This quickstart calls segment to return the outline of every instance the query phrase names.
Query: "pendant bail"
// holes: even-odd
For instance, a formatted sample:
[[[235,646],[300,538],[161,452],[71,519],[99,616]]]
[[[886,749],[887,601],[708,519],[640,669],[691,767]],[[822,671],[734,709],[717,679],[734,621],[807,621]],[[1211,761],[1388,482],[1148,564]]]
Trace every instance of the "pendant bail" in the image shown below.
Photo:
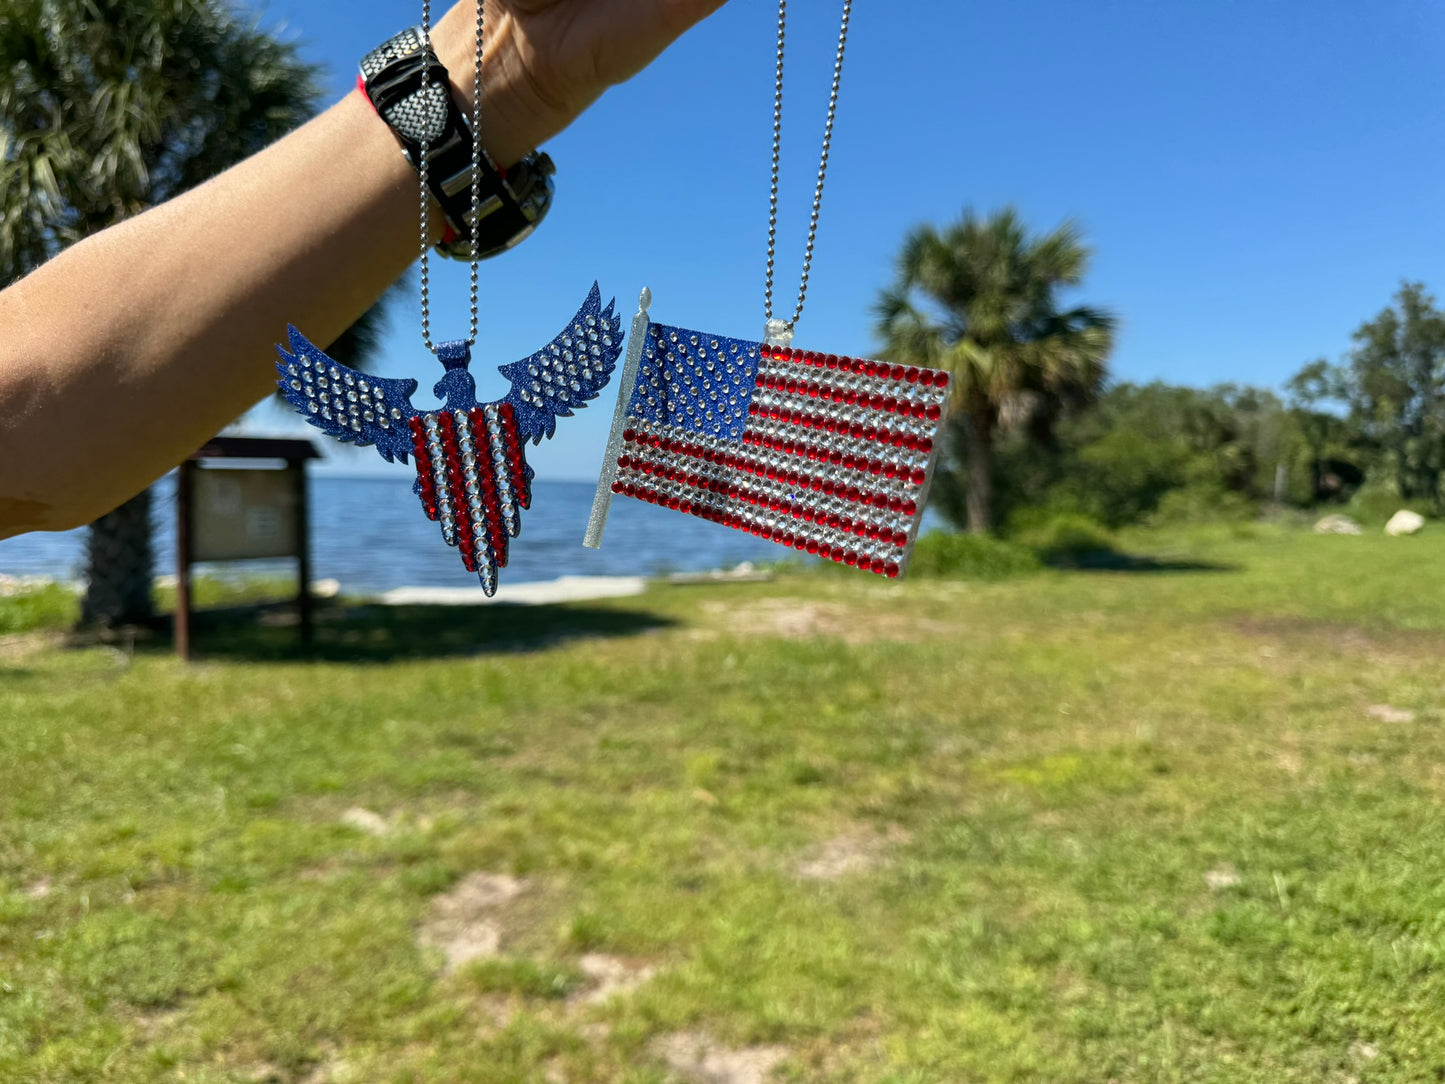
[[[794,336],[794,328],[791,323],[777,318],[771,318],[766,321],[764,344],[768,345],[785,348],[790,346]]]
[[[471,360],[470,349],[470,343],[466,340],[455,340],[441,343],[437,347],[435,353],[445,370],[450,371],[454,369],[467,369]]]

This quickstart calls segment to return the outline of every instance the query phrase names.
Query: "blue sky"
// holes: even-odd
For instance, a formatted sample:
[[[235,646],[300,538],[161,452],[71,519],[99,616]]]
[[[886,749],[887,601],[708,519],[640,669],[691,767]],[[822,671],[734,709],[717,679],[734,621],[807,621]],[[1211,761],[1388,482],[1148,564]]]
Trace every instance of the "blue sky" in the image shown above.
[[[818,248],[798,345],[864,355],[875,345],[870,307],[891,276],[893,256],[909,227],[1012,203],[1040,230],[1073,217],[1097,254],[1079,300],[1113,309],[1122,323],[1111,372],[1119,380],[1278,385],[1308,359],[1342,354],[1354,326],[1383,307],[1403,276],[1445,291],[1445,7],[1434,0],[1216,0],[1208,5],[1150,0],[857,1]],[[483,396],[504,390],[492,366],[523,356],[553,337],[596,280],[630,318],[640,286],[653,289],[655,319],[742,336],[761,336],[775,4],[770,0],[733,0],[640,76],[611,93],[548,148],[559,165],[557,202],[545,226],[516,251],[483,265],[483,328],[475,367]],[[839,5],[810,0],[792,4],[778,296],[794,296],[824,111]],[[336,96],[352,86],[356,57],[419,16],[420,4],[350,0],[343,20],[324,0],[270,0],[259,10],[331,71]],[[595,477],[615,397],[613,388],[528,456],[544,479]],[[431,380],[436,364],[420,345],[415,301],[397,307],[379,372]],[[443,338],[466,331],[465,267],[446,265],[434,272],[434,325]],[[385,467],[372,453],[349,451],[336,464],[349,470]],[[252,424],[273,430],[287,421],[268,407]]]

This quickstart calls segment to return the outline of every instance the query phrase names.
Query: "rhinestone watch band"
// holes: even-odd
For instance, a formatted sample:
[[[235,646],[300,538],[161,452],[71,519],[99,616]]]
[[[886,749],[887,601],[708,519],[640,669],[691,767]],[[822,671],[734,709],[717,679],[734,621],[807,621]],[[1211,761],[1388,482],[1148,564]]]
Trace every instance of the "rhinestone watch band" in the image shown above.
[[[471,258],[470,229],[473,137],[463,113],[450,92],[450,75],[434,54],[424,48],[421,29],[413,27],[395,36],[362,58],[360,67],[364,89],[380,117],[393,129],[411,165],[419,169],[422,144],[428,144],[429,189],[442,207],[451,229],[436,251],[451,258]],[[500,254],[529,236],[551,208],[555,167],[547,154],[535,151],[504,172],[482,151],[478,256],[484,258]]]

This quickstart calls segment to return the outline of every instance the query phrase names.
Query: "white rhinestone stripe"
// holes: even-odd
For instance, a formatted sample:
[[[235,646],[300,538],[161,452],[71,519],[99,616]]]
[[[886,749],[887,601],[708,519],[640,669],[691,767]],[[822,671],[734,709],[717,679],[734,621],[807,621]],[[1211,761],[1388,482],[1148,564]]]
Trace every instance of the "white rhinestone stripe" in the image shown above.
[[[732,479],[741,484],[773,490],[816,504],[836,499],[857,507],[875,507],[872,502],[865,503],[861,498],[865,493],[873,498],[911,500],[918,488],[910,481],[900,479],[888,480],[881,477],[835,467],[806,476],[819,479],[824,485],[818,489],[804,482],[801,470],[797,483],[787,479],[788,463],[798,461],[780,453],[763,453],[764,458],[753,463],[755,469],[708,462],[700,458],[661,449],[636,446],[631,459],[661,462],[691,473],[707,474],[711,477]],[[847,496],[849,489],[856,489],[860,496],[857,500]],[[775,478],[767,477],[769,466],[773,471]],[[880,509],[879,514],[887,514],[887,509]]]
[[[510,468],[507,455],[505,437],[503,433],[497,406],[491,405],[485,408],[484,414],[491,456],[491,466],[498,494],[498,502],[503,521],[502,525],[507,535],[514,538],[518,535],[520,525],[517,513],[517,500],[512,488]]]
[[[939,425],[936,420],[913,417],[864,406],[830,402],[812,398],[805,394],[762,388],[758,388],[751,402],[760,412],[750,414],[749,425],[765,420],[762,415],[771,410],[784,411],[802,415],[815,423],[806,427],[828,438],[835,436],[824,427],[825,422],[847,425],[872,426],[932,439]]]
[[[670,462],[648,463],[655,467],[651,473],[634,464],[619,471],[619,479],[654,489],[664,486],[678,486],[694,495],[688,499],[710,507],[728,507],[738,511],[750,508],[762,512],[772,511],[766,506],[774,501],[788,507],[807,508],[817,516],[835,515],[862,524],[879,528],[891,535],[908,533],[913,517],[905,514],[863,505],[843,497],[828,497],[810,492],[803,494],[785,484],[761,479],[740,477],[725,468],[691,469],[692,461],[673,455]],[[687,474],[696,475],[700,484],[695,488],[682,480],[670,480],[657,472],[657,466],[672,466]],[[738,497],[704,488],[709,482],[719,482],[738,489]],[[840,534],[862,540],[867,536],[839,528]],[[789,515],[787,519],[806,526],[806,519]],[[763,504],[760,509],[748,496],[756,497]]]
[[[926,468],[930,453],[871,442],[863,438],[846,438],[824,433],[815,438],[812,431],[801,430],[796,425],[776,420],[755,420],[755,424],[749,427],[748,434],[778,442],[793,442],[796,451],[773,449],[754,443],[744,443],[747,454],[784,455],[796,461],[798,470],[820,475],[829,470],[856,470],[863,476],[877,479],[879,487],[890,484],[886,474],[877,474],[861,468],[849,468],[820,459],[810,459],[809,449],[822,453],[835,453],[867,461],[878,460],[909,471]]]
[[[761,375],[777,376],[807,383],[817,383],[822,389],[876,394],[916,403],[941,405],[948,394],[947,386],[895,379],[890,376],[872,376],[810,364],[799,359],[787,360],[766,356],[760,361],[759,370]]]
[[[811,460],[804,454],[770,450],[756,445],[721,440],[690,432],[677,427],[649,426],[635,420],[628,425],[639,433],[698,446],[706,451],[721,452],[742,458],[764,470],[770,467],[776,471],[797,471],[799,475],[829,483],[836,487],[856,487],[861,491],[906,499],[914,496],[917,486],[912,480],[912,471],[925,469],[928,456],[918,453],[894,460],[907,469],[909,475],[892,478],[865,470]],[[650,457],[663,457],[678,454],[636,443],[624,444],[624,454]],[[684,457],[699,469],[710,465],[700,458]],[[739,470],[739,475],[766,481],[766,474],[755,475],[750,471]],[[799,485],[812,495],[822,499],[826,494]],[[791,435],[798,431],[783,429],[777,435]]]
[[[920,426],[875,424],[872,420],[860,424],[856,431],[834,421],[832,430],[826,427],[823,416],[808,412],[804,413],[804,421],[793,420],[796,414],[776,417],[760,412],[750,416],[748,431],[780,437],[824,449],[857,455],[869,450],[868,458],[892,458],[915,455],[927,456],[935,441],[931,429],[920,432]],[[875,431],[873,437],[865,435],[870,428]],[[913,447],[907,445],[911,438]]]
[[[454,414],[455,429],[464,476],[464,482],[472,536],[475,543],[479,569],[483,565],[491,565],[495,559],[491,545],[478,475],[479,462],[477,449],[473,440],[470,419],[467,413],[457,410]]]
[[[891,542],[875,540],[836,528],[794,517],[785,511],[775,511],[721,495],[702,492],[683,483],[667,481],[629,470],[619,471],[618,484],[622,486],[632,485],[657,494],[664,500],[672,498],[688,502],[694,510],[711,509],[732,514],[744,522],[776,533],[786,531],[796,537],[835,549],[850,550],[869,560],[901,561],[906,547]]]
[[[426,414],[424,418],[427,445],[436,491],[437,504],[443,537],[448,545],[457,545],[456,527],[450,485],[447,477],[446,456],[442,445],[439,427],[434,414]]]

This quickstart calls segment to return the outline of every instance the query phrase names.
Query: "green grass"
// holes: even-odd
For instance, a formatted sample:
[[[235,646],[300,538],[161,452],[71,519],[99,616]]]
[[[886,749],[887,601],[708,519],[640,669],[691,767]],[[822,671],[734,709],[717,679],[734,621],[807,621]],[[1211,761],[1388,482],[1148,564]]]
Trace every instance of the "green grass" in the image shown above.
[[[1419,1081],[1445,1076],[1445,916],[1445,535],[1320,537],[1275,526],[1222,527],[1121,537],[1127,571],[1047,571],[997,583],[791,575],[767,584],[672,587],[636,599],[568,607],[328,611],[314,652],[295,656],[292,629],[212,625],[199,640],[203,661],[187,669],[164,654],[6,644],[0,658],[0,1081],[594,1081],[662,1084],[661,1037],[702,1031],[724,1046],[775,1045],[787,1051],[778,1080],[902,1084],[930,1081]],[[448,970],[426,931],[477,870],[522,878],[526,890],[485,917],[501,929],[501,955]],[[605,1002],[587,1002],[587,956],[654,968],[652,979]],[[371,835],[342,820],[357,806],[380,815],[386,831]],[[802,875],[842,854],[831,876]]]
[[[60,584],[52,584],[11,595],[0,595],[0,635],[43,629],[62,629],[73,624],[79,612],[78,598],[72,590]]]
[[[0,635],[36,631],[63,631],[73,628],[80,615],[80,597],[76,590],[64,584],[51,584],[31,590],[0,595]],[[192,582],[193,607],[198,610],[287,601],[296,597],[297,587],[294,578],[271,576],[246,576],[239,578],[222,578],[198,575]],[[174,610],[176,594],[175,587],[157,587],[154,593],[156,604],[163,614]]]

